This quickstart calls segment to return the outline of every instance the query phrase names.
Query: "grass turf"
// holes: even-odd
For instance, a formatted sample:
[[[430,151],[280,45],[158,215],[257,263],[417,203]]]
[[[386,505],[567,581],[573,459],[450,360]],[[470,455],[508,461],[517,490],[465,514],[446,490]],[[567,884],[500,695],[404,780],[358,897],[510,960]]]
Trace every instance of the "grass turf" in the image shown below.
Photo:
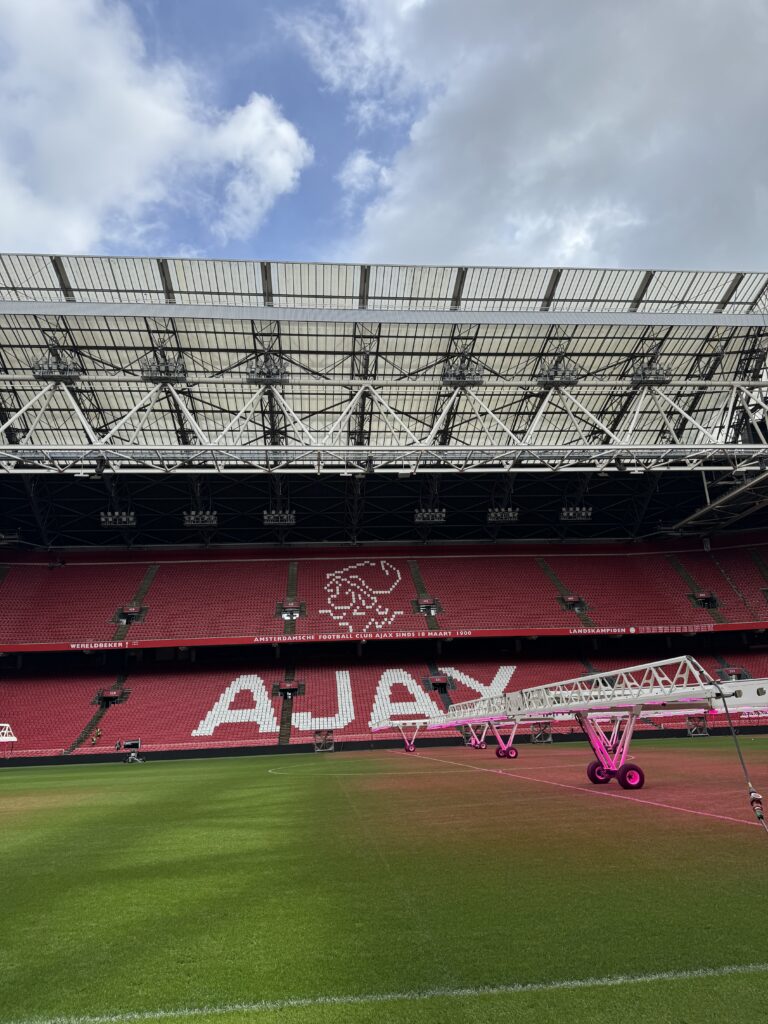
[[[122,765],[23,768],[0,771],[0,893],[3,918],[0,963],[0,1021],[221,1006],[269,1000],[496,986],[710,968],[768,961],[765,872],[768,838],[753,825],[730,741],[715,739],[637,743],[634,757],[647,769],[647,788],[637,794],[587,784],[583,772],[589,755],[582,743],[523,749],[516,763],[462,748],[425,749],[415,756],[392,752],[245,758]],[[768,972],[745,975],[645,982],[617,986],[342,1005],[317,1005],[188,1018],[198,1021],[320,1022],[514,1020],[694,1022],[765,1019]],[[756,785],[768,788],[768,742],[762,737],[743,740]]]

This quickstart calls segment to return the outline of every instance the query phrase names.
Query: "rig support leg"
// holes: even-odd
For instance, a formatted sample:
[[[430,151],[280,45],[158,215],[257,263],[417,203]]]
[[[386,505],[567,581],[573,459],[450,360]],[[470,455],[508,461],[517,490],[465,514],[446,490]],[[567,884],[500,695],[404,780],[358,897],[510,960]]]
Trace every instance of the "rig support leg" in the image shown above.
[[[500,758],[508,758],[513,759],[517,757],[518,753],[517,749],[514,745],[514,741],[518,726],[518,722],[512,723],[510,734],[506,741],[495,722],[491,722],[490,726],[496,738],[498,745],[496,751],[496,756]]]
[[[422,727],[422,723],[415,724],[411,724],[412,734],[409,736],[406,730],[408,728],[403,724],[399,722],[398,728],[404,743],[404,748],[406,752],[414,752],[416,740]]]
[[[593,716],[583,712],[576,716],[580,726],[587,737],[596,759],[588,766],[587,773],[590,781],[596,784],[603,784],[616,777],[623,788],[642,788],[644,776],[640,768],[627,762],[633,732],[639,713],[640,708],[631,708],[626,714],[611,716]]]
[[[486,738],[489,726],[488,723],[484,723],[479,730],[471,723],[467,725],[470,735],[468,745],[477,749],[486,749],[487,745]]]

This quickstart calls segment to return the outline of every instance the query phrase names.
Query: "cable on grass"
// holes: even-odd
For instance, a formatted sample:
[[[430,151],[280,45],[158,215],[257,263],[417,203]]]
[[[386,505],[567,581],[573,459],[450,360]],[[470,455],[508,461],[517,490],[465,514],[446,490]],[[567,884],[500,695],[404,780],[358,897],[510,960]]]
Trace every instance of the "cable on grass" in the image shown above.
[[[744,758],[738,736],[733,724],[729,708],[721,685],[716,683],[719,693],[719,697],[722,701],[730,731],[748,790],[750,806],[758,822],[768,834],[768,822],[766,822],[763,806],[763,798],[754,787],[749,777],[749,773]]]

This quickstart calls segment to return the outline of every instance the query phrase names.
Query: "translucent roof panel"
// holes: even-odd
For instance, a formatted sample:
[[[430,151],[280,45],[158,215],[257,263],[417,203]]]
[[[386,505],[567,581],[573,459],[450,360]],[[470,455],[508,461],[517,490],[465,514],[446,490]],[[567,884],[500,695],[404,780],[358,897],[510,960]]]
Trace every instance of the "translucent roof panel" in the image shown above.
[[[417,309],[450,309],[458,268],[445,267],[392,266],[371,266],[370,277],[368,307],[372,309],[402,309],[411,307]]]
[[[60,301],[65,299],[50,256],[8,255],[0,254],[0,298],[7,300],[25,300]]]
[[[567,269],[562,271],[550,300],[549,308],[555,311],[596,309],[604,312],[615,311],[627,311],[643,279],[643,271],[572,269]]]
[[[163,289],[156,260],[136,258],[62,257],[61,264],[75,301],[96,302],[100,301],[115,302],[124,301],[153,303],[163,300]]]
[[[756,273],[576,268],[532,268],[346,264],[132,257],[28,255],[0,254],[0,300],[67,302],[80,301],[225,306],[404,310],[449,310],[454,306],[465,311],[575,311],[626,312],[636,308],[644,312],[737,312],[768,311],[768,274]]]
[[[533,311],[539,308],[552,271],[546,268],[489,268],[469,267],[467,271],[461,302],[461,307],[466,310],[498,310]]]
[[[260,264],[252,262],[241,262],[214,260],[191,260],[173,259],[167,261],[172,294],[176,302],[182,304],[192,304],[263,305]]]
[[[724,312],[749,312],[754,310],[761,311],[768,310],[768,274],[762,273],[746,273],[743,277],[731,299],[725,306]]]
[[[707,312],[717,308],[735,276],[733,272],[697,272],[661,271],[655,273],[642,301],[642,310],[652,312]]]
[[[301,263],[274,263],[270,265],[274,305],[287,307],[340,308],[349,309],[358,307],[360,299],[360,268],[353,265]]]

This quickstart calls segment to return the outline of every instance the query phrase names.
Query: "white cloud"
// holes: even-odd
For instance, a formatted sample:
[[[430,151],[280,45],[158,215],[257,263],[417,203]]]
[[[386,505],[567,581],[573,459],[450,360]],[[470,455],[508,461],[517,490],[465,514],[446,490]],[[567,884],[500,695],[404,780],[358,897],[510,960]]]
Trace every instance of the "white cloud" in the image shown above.
[[[203,85],[190,68],[178,62],[151,63],[131,14],[123,3],[105,0],[0,0],[0,249],[86,251],[119,245],[129,249],[164,242],[166,216],[176,208],[224,241],[253,234],[276,199],[296,186],[302,168],[312,160],[312,150],[271,99],[254,93],[240,108],[222,111],[205,104]]]
[[[337,179],[343,190],[345,209],[349,212],[354,208],[356,203],[381,187],[386,184],[387,178],[386,168],[371,157],[368,151],[363,149],[357,149],[350,154],[337,175]]]
[[[619,4],[604,0],[472,0],[419,0],[340,0],[336,14],[295,21],[294,32],[327,86],[346,95],[362,132],[374,132],[381,119],[408,118],[408,140],[387,161],[387,180],[361,211],[356,232],[338,243],[335,255],[348,259],[438,262],[577,263],[765,269],[765,226],[768,209],[768,134],[761,130],[768,87],[768,7],[760,0],[647,0],[644,4]]]
[[[406,106],[413,89],[422,79],[418,65],[403,60],[403,44],[410,20],[423,7],[429,6],[429,0],[340,0],[339,10],[320,14],[317,8],[305,13],[282,18],[282,25],[298,39],[318,72],[332,89],[348,91],[353,100],[352,107],[356,120],[369,127],[379,119],[400,120],[406,112],[400,106]]]
[[[223,167],[226,180],[224,191],[225,198],[220,215],[213,223],[214,232],[222,239],[246,237],[254,232],[278,196],[296,187],[301,169],[311,159],[311,150],[291,123],[282,117],[271,99],[253,93],[247,103],[233,111],[212,130],[206,144],[213,168]]]

